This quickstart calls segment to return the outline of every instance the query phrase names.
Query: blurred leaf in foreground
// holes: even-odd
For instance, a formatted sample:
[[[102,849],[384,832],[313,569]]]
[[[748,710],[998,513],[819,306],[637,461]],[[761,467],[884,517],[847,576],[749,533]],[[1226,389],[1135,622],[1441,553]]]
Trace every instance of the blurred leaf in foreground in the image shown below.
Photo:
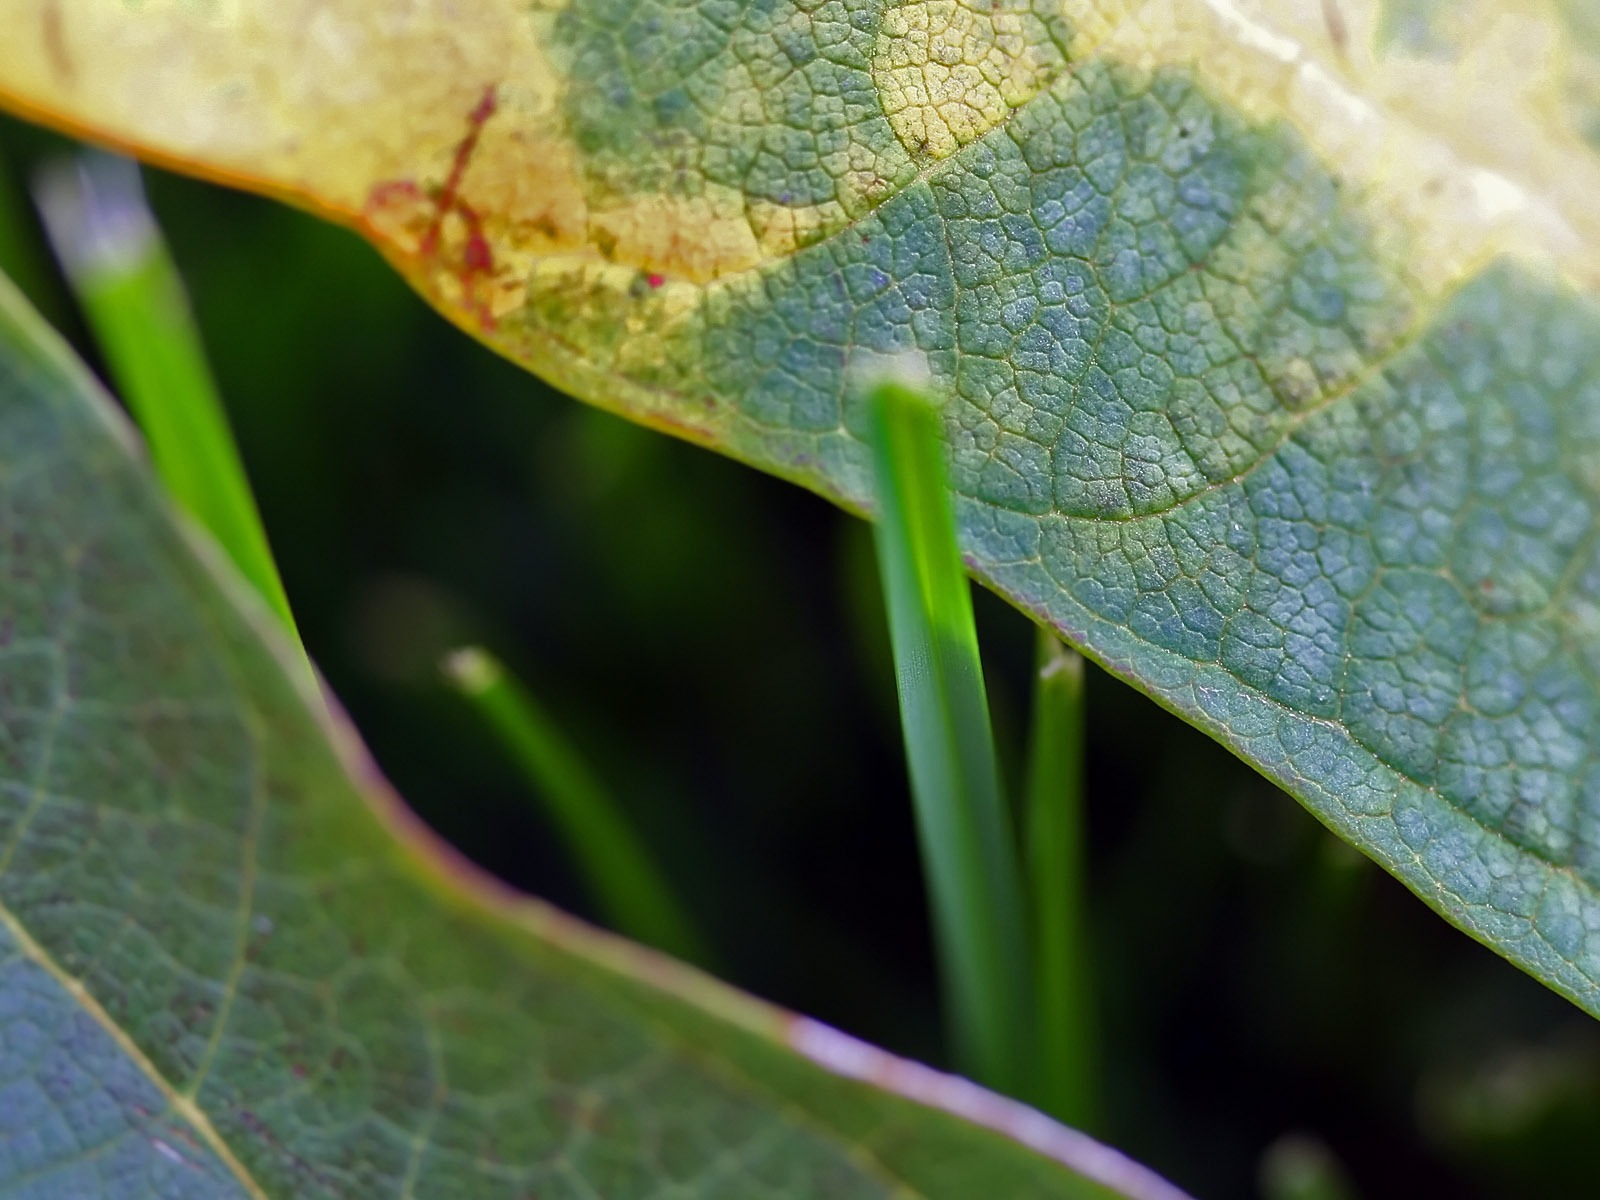
[[[134,454],[113,408],[8,285],[0,281],[0,979],[0,1190],[15,1196],[134,1197],[653,1195],[667,1182],[684,1195],[966,1195],[1178,1197],[1176,1190],[1113,1152],[1026,1109],[759,1003],[494,886],[433,842],[397,804],[351,737],[298,688],[297,655],[254,593],[174,516]]]

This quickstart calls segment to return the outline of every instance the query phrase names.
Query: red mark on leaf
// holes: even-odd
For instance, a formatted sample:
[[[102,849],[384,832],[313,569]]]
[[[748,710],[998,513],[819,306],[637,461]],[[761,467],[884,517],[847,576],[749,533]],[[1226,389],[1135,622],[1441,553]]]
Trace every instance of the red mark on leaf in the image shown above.
[[[386,208],[402,203],[421,200],[423,196],[421,189],[411,180],[395,180],[380,183],[373,187],[369,195],[366,207],[367,211]]]
[[[478,212],[461,197],[461,184],[476,150],[485,124],[499,109],[496,85],[489,85],[468,116],[468,130],[453,152],[451,167],[442,185],[426,194],[412,179],[378,183],[370,192],[366,209],[370,212],[403,203],[431,202],[433,212],[417,246],[417,253],[426,259],[439,257],[446,241],[446,220],[453,215],[465,230],[455,270],[464,300],[487,333],[496,323],[479,286],[494,276],[494,255]]]
[[[455,149],[450,172],[437,198],[435,216],[423,240],[421,249],[424,254],[430,253],[436,247],[443,220],[448,213],[466,209],[459,196],[460,183],[475,151],[484,125],[497,109],[496,88],[490,85],[468,117],[469,131]],[[477,221],[474,214],[469,221],[469,225]]]
[[[649,273],[647,277],[648,286],[653,289],[661,287],[665,281],[664,276],[656,273]]]

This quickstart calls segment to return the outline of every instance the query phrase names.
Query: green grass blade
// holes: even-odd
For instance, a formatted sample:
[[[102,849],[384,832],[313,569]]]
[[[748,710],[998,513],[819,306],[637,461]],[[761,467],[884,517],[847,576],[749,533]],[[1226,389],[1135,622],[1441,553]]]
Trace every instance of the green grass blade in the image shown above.
[[[1037,1047],[1034,1062],[1037,1074],[1027,1098],[1063,1121],[1081,1128],[1093,1126],[1096,1090],[1093,1017],[1083,904],[1084,880],[1084,661],[1080,655],[1042,627],[1038,632],[1038,655],[1024,814],[1036,986]]]
[[[1265,1200],[1355,1200],[1356,1194],[1342,1165],[1329,1148],[1317,1138],[1293,1133],[1281,1136],[1267,1149],[1260,1166],[1259,1177],[1260,1193]]]
[[[293,635],[298,638],[292,614],[179,277],[146,204],[134,164],[92,152],[43,172],[35,190],[49,236],[99,345],[115,385],[143,431],[155,469],[175,501],[203,524]]]
[[[1028,1025],[1030,972],[1020,870],[1011,824],[1001,792],[967,579],[957,549],[936,409],[920,387],[888,379],[870,389],[880,514],[875,536],[885,591],[915,809],[945,990],[947,1018],[958,1063],[980,1081],[1015,1094],[1026,1077],[1023,1048]]]
[[[595,901],[613,928],[628,936],[700,965],[711,962],[705,944],[643,843],[603,785],[531,694],[509,675],[501,663],[481,648],[469,647],[454,651],[444,662],[445,677],[473,704],[524,774],[572,854]]]

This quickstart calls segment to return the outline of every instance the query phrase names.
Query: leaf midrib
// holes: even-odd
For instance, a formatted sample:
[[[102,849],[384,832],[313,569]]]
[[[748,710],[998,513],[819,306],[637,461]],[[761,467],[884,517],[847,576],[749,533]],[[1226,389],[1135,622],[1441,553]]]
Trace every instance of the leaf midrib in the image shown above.
[[[200,1106],[171,1083],[131,1036],[111,1017],[85,984],[60,964],[31,934],[4,902],[0,900],[0,924],[15,941],[25,957],[47,973],[102,1030],[160,1093],[171,1111],[185,1122],[198,1136],[201,1142],[221,1161],[252,1200],[272,1200],[269,1195],[246,1168]]]

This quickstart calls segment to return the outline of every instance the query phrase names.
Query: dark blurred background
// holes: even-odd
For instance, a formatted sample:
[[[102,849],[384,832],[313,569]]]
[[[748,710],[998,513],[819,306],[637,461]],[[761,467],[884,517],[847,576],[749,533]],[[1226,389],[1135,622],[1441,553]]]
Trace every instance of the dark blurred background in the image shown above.
[[[436,670],[440,652],[467,640],[489,645],[533,687],[646,832],[737,985],[905,1054],[940,1063],[939,1018],[887,645],[867,526],[801,490],[571,401],[434,316],[355,236],[265,201],[150,171],[147,184],[194,303],[306,644],[391,779],[428,822],[498,876],[584,916],[592,909],[518,774]],[[1594,1194],[1592,1149],[1600,1139],[1600,1025],[1437,918],[1229,753],[1098,670],[1090,679],[1090,898],[1106,1093],[1098,1134],[1202,1197],[1517,1197]],[[1033,640],[1027,620],[984,592],[978,616],[1001,745],[1013,781],[1021,754]],[[98,362],[40,236],[0,243],[0,263],[93,364]],[[0,204],[26,210],[25,180],[64,141],[0,118]]]

